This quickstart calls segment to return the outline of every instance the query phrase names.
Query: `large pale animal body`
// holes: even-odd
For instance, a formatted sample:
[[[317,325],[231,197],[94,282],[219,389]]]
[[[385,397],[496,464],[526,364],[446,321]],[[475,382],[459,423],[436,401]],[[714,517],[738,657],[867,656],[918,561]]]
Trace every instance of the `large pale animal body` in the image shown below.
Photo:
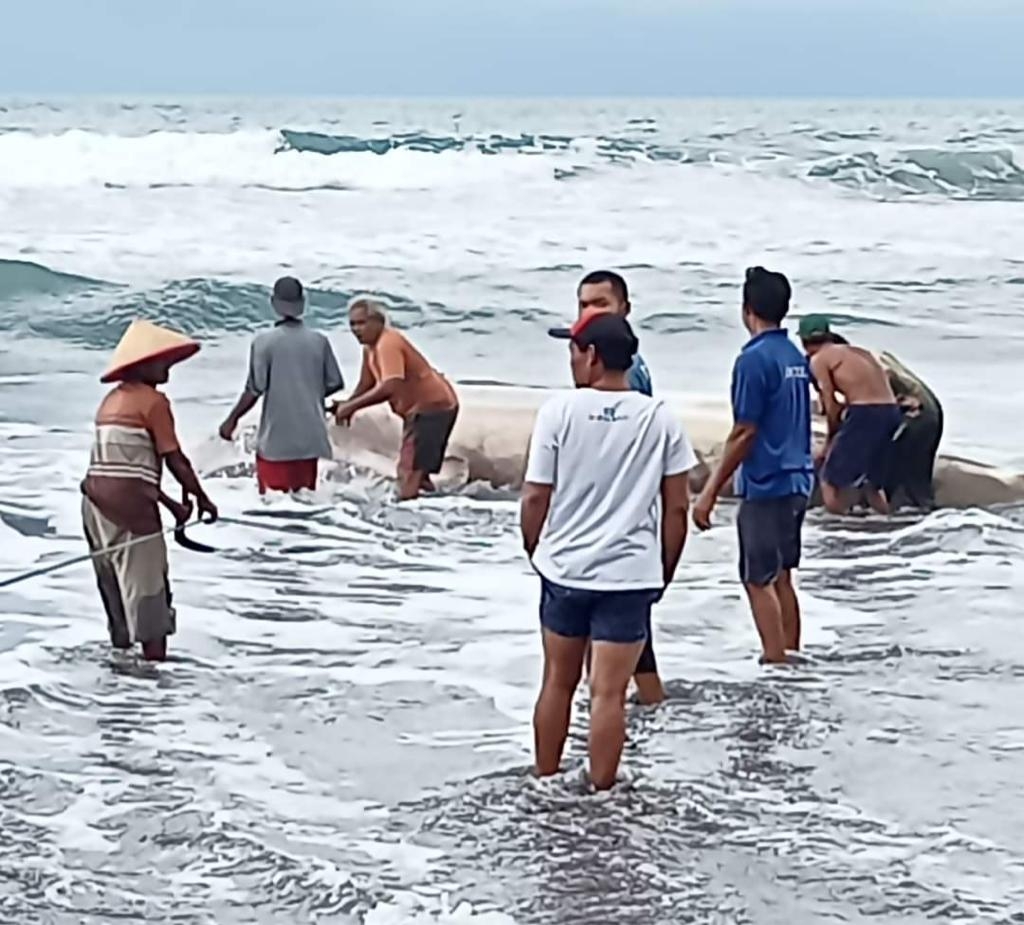
[[[516,488],[521,484],[533,421],[538,408],[551,393],[543,389],[459,385],[460,414],[451,439],[441,482],[447,486],[479,481],[498,487]],[[936,499],[944,507],[984,506],[1024,500],[1024,476],[961,457],[939,455],[936,466]],[[393,474],[399,448],[401,424],[385,405],[357,413],[349,426],[330,425],[330,434],[336,458],[362,465],[384,474]],[[705,396],[666,393],[661,396],[683,422],[702,463],[691,475],[692,489],[699,490],[718,458],[732,423],[730,407],[726,401]],[[816,419],[814,426],[816,442],[823,438],[824,423]]]

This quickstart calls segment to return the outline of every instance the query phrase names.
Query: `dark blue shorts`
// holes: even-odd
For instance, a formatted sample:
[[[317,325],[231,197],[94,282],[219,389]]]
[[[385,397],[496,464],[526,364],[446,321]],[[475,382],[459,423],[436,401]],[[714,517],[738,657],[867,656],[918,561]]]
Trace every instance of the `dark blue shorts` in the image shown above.
[[[746,584],[762,587],[772,584],[782,572],[797,568],[801,562],[802,531],[808,500],[804,495],[791,495],[783,497],[743,500],[737,518],[739,545],[739,571],[741,580]]]
[[[661,590],[598,591],[569,588],[541,578],[540,620],[544,628],[560,636],[616,643],[636,643],[646,639],[649,630],[652,605],[661,597]]]
[[[871,404],[867,405],[853,405],[848,408],[821,472],[822,480],[837,488],[858,488],[866,484],[878,488],[885,484],[894,438],[902,422],[902,416],[896,404]]]

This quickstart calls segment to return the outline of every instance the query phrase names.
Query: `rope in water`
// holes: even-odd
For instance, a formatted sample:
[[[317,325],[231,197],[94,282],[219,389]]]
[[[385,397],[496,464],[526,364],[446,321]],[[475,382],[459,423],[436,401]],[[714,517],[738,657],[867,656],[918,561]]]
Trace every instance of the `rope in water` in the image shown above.
[[[84,554],[13,576],[0,581],[0,589],[12,586],[31,579],[62,570],[69,567],[140,544],[176,531],[180,526],[175,525],[158,532],[137,537],[105,549]],[[193,524],[203,523],[201,519],[196,519]]]

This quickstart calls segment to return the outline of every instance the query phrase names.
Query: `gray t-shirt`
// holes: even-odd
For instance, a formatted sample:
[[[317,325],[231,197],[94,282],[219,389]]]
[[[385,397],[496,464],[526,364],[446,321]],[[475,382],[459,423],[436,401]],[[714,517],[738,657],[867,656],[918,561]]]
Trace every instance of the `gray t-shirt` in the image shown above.
[[[344,387],[343,378],[330,343],[324,335],[306,328],[300,320],[280,321],[273,329],[260,334],[254,339],[251,349],[246,391],[264,399],[257,443],[257,455],[268,461],[290,461],[332,457],[326,426],[324,398]]]

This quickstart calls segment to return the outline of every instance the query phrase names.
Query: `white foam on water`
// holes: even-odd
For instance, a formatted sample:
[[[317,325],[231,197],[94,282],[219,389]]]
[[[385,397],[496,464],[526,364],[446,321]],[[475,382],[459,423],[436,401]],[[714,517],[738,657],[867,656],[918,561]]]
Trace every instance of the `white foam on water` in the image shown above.
[[[479,911],[471,904],[465,901],[457,903],[453,909],[446,897],[431,904],[419,896],[405,895],[394,902],[377,904],[363,920],[364,925],[465,925],[515,925],[516,920],[503,912],[493,911]]]
[[[280,133],[271,130],[216,133],[157,131],[141,136],[129,137],[79,130],[71,130],[58,134],[7,133],[0,136],[0,178],[7,189],[72,189],[76,188],[188,186],[257,187],[287,191],[322,189],[410,190],[538,180],[551,182],[553,165],[546,157],[494,157],[472,150],[430,155],[399,149],[382,156],[369,152],[355,152],[337,156],[280,149]]]

